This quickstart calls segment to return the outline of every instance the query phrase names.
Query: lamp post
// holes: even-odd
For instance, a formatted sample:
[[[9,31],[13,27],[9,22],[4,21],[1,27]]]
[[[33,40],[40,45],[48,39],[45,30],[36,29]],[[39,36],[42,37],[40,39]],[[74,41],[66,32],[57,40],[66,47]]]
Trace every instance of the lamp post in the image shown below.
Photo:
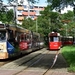
[[[67,24],[66,23],[64,24],[66,28],[66,38],[67,36]]]
[[[38,32],[38,28],[37,21],[37,17],[36,19],[36,32]]]

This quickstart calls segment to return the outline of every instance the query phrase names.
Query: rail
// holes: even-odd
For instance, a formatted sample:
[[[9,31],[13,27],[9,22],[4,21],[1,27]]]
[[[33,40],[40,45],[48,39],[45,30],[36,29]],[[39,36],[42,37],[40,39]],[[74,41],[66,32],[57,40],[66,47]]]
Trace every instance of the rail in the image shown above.
[[[45,75],[48,71],[50,69],[52,69],[55,64],[57,60],[58,56],[60,50],[59,49],[56,53],[52,64],[47,70],[43,75]]]

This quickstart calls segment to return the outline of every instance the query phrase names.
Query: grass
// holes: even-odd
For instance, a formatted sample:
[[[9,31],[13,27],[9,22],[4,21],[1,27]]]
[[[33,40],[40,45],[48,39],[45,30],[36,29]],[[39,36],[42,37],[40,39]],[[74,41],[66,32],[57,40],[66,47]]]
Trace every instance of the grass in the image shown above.
[[[75,72],[75,45],[71,45],[67,46],[64,46],[62,49],[62,53],[67,62],[69,66],[68,71],[73,72]]]

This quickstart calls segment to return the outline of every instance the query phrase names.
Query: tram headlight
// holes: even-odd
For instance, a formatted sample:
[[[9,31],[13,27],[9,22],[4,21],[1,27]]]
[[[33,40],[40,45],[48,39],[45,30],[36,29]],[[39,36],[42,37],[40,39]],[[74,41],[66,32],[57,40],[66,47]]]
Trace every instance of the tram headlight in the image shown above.
[[[59,48],[60,50],[60,47]]]

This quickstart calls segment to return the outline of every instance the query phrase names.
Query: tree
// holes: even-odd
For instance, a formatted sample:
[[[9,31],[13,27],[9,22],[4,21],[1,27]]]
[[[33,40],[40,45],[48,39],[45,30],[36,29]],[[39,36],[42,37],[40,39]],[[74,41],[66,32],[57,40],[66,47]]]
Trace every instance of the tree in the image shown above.
[[[72,27],[70,26],[75,25],[74,20],[75,22],[75,0],[47,0],[47,2],[51,5],[51,9],[54,9],[58,11],[58,12],[62,12],[60,11],[69,5],[73,7],[73,12],[69,11],[67,12],[69,13],[65,13],[64,16],[64,18],[62,14],[63,19],[62,20],[64,19],[65,23],[68,22],[68,23],[67,24],[67,28],[68,30],[66,31],[69,31],[70,36],[71,34],[70,35],[71,31],[69,30],[72,30]],[[63,25],[61,29],[59,29],[63,32],[64,32],[64,28],[65,30],[64,26],[65,27],[63,23],[62,22]],[[73,26],[74,27],[75,29],[75,26]],[[71,21],[69,22],[67,21]],[[74,32],[74,34],[75,34],[75,33]],[[63,33],[62,33],[62,34],[63,34]]]
[[[75,12],[75,3],[74,5],[75,1],[75,0],[47,0],[47,2],[51,4],[53,10],[54,9],[55,9],[60,12],[63,8],[68,6],[69,5],[73,6]]]
[[[5,11],[5,7],[3,7],[3,0],[0,0],[0,21],[5,22],[6,20],[6,13],[3,11]]]
[[[4,23],[8,22],[8,23],[12,22],[13,24],[14,13],[13,15],[13,10],[11,9],[7,11],[8,12],[2,11],[0,13],[0,21],[2,21]]]
[[[62,26],[61,21],[60,23],[61,18],[59,13],[55,12],[54,13],[51,9],[51,6],[47,6],[44,11],[39,12],[41,13],[41,16],[38,17],[38,21],[39,31],[40,32],[43,34],[45,35],[43,36],[47,36],[49,32],[50,32],[56,29],[59,30]]]
[[[30,18],[27,19],[26,17],[23,21],[22,26],[23,27],[32,31],[36,31],[34,30],[35,28],[34,29],[35,26],[35,21],[34,21]]]
[[[62,14],[63,19],[62,17],[63,29],[62,27],[64,35],[66,33],[64,33],[66,30],[67,27],[67,34],[71,36],[74,36],[74,31],[75,25],[74,27],[75,24],[73,20],[73,15],[74,15],[73,11],[69,11],[66,13]],[[68,24],[66,26],[63,24]]]
[[[3,0],[0,0],[0,12],[3,12],[4,10],[3,4]]]
[[[11,8],[8,12],[7,10],[7,16],[6,14],[7,21],[8,23],[13,22],[14,14],[12,9]]]
[[[0,2],[3,2],[3,0],[0,0]]]
[[[74,13],[72,11],[68,11],[68,12],[63,14],[62,17],[63,15],[63,20],[66,20],[71,22],[72,20],[73,22],[73,17]]]

